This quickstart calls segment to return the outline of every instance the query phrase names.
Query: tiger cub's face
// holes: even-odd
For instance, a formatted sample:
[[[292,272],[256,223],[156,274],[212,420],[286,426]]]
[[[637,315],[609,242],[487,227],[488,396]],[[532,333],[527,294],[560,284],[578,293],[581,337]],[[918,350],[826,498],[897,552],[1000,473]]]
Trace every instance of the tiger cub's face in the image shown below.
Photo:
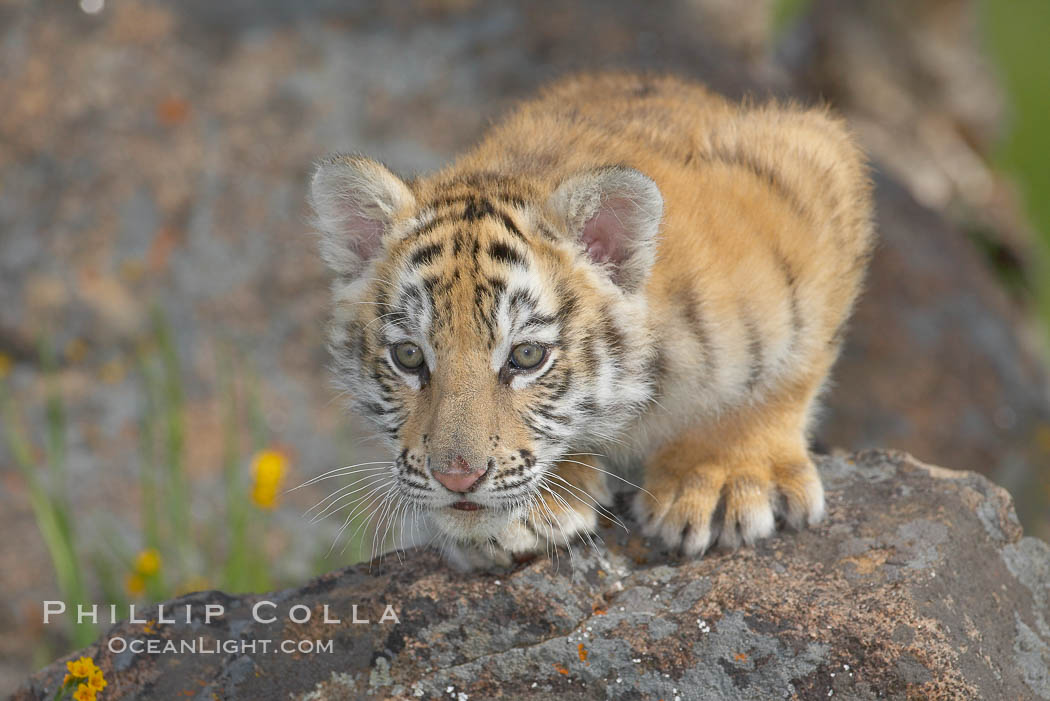
[[[337,376],[356,410],[373,422],[392,448],[394,489],[401,502],[426,513],[433,525],[452,539],[481,542],[495,536],[512,520],[523,516],[551,465],[575,451],[592,450],[611,439],[651,396],[656,369],[645,321],[645,285],[654,257],[662,200],[654,182],[635,170],[613,167],[584,172],[549,185],[480,173],[409,185],[376,162],[358,157],[333,157],[320,165],[313,179],[311,196],[322,238],[322,253],[337,275],[330,340]]]

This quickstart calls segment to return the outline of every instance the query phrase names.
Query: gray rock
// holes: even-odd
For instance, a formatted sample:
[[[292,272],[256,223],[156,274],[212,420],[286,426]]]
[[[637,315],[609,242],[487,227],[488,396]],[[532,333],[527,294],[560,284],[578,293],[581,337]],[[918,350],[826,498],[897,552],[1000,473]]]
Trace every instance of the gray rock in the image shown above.
[[[607,523],[598,548],[576,547],[573,557],[541,558],[514,570],[464,575],[448,569],[434,553],[418,550],[325,575],[296,590],[233,598],[217,592],[198,593],[164,605],[182,618],[189,603],[195,622],[145,626],[119,623],[84,651],[105,671],[111,699],[201,698],[286,699],[406,698],[457,699],[548,697],[589,699],[884,698],[1050,698],[1050,546],[1023,536],[1007,493],[979,475],[926,466],[902,453],[871,451],[819,460],[828,490],[829,517],[817,529],[782,534],[755,547],[685,561]],[[136,654],[131,662],[107,649],[132,639],[213,646],[224,640],[255,642],[257,648],[216,654]],[[13,697],[17,701],[48,698],[63,677],[64,659],[32,676]],[[274,650],[283,641],[331,644],[331,651],[286,654]],[[253,621],[252,605],[265,600],[275,602],[276,622]],[[205,625],[201,621],[206,603],[225,605],[225,616]],[[297,604],[312,612],[310,623],[296,624],[288,618]],[[324,604],[340,623],[322,623]],[[379,621],[387,605],[398,621]],[[351,622],[352,606],[368,624]]]
[[[893,106],[879,91],[830,89],[868,84],[842,66],[882,66],[870,56],[936,61],[973,84],[965,53],[888,51],[877,42],[860,45],[838,27],[871,25],[865,12],[906,5],[908,47],[929,46],[940,25],[908,15],[961,2],[826,2],[799,27],[840,82],[808,74],[812,63],[774,66],[764,54],[767,3],[684,0],[651,4],[622,0],[506,0],[260,1],[108,2],[98,15],[85,15],[75,2],[5,1],[0,8],[0,233],[0,351],[17,362],[8,384],[39,444],[44,440],[44,378],[37,361],[40,338],[54,341],[68,416],[70,473],[78,486],[74,518],[89,541],[102,514],[134,542],[142,384],[135,370],[139,346],[154,337],[148,320],[154,303],[164,309],[183,364],[195,463],[202,467],[196,489],[205,504],[224,459],[218,414],[226,381],[211,366],[224,347],[251,361],[272,442],[288,447],[304,477],[372,457],[365,441],[356,442],[330,387],[322,330],[329,282],[305,226],[304,191],[310,162],[329,150],[363,150],[407,174],[440,166],[472,142],[491,119],[559,73],[595,69],[668,70],[701,80],[732,97],[828,95],[837,109],[864,118],[866,105]],[[828,412],[817,436],[823,446],[903,448],[926,460],[984,473],[1012,491],[1028,531],[1050,539],[1050,404],[1042,360],[1025,342],[1026,321],[962,230],[921,205],[892,177],[878,176],[876,187],[880,246],[828,399]],[[0,531],[19,535],[0,540],[0,696],[8,693],[28,668],[43,637],[33,612],[42,598],[57,597],[51,565],[22,489],[0,489]],[[281,522],[295,546],[280,555],[280,576],[299,582],[335,533],[290,517]],[[856,118],[853,126],[878,161],[924,163],[930,149],[894,133],[894,154],[882,153]],[[924,98],[956,94],[913,79],[916,71],[907,66],[899,85],[918,85]],[[288,515],[322,497],[304,488]],[[874,22],[882,38],[899,34],[896,20]],[[0,470],[13,458],[0,440]],[[918,129],[923,119],[893,119]],[[973,122],[953,111],[951,123]]]

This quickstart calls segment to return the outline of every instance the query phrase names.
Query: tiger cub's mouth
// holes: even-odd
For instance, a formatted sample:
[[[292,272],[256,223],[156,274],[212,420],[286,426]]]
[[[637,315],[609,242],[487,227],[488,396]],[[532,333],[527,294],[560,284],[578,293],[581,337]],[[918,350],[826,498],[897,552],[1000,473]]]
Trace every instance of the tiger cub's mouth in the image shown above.
[[[463,511],[476,511],[485,509],[485,506],[476,502],[468,501],[457,501],[450,505],[451,508]]]

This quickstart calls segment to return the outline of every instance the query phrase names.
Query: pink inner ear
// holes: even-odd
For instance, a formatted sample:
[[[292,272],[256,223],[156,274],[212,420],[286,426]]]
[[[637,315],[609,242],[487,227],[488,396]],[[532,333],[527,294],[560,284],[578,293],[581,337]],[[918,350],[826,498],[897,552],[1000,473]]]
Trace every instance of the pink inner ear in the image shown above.
[[[362,216],[354,211],[346,215],[345,221],[350,245],[356,254],[363,260],[370,260],[378,250],[384,230],[381,222]]]
[[[606,203],[598,213],[588,221],[584,226],[581,238],[591,259],[598,263],[610,262],[616,264],[622,263],[625,257],[624,242],[626,232],[614,208],[609,206],[612,203]]]

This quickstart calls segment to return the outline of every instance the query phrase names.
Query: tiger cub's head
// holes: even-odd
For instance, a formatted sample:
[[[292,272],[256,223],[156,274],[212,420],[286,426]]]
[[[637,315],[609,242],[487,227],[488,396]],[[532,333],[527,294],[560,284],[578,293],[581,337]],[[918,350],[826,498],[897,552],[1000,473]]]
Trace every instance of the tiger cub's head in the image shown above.
[[[449,174],[407,183],[374,160],[338,155],[321,162],[311,182],[311,195],[325,259],[336,274],[329,339],[338,380],[356,410],[371,421],[391,445],[396,496],[425,513],[442,534],[466,541],[484,542],[523,514],[537,493],[541,476],[568,452],[593,450],[611,440],[651,396],[657,368],[645,321],[645,288],[654,259],[663,200],[653,180],[633,169],[613,166],[584,171],[551,182],[481,172]]]

